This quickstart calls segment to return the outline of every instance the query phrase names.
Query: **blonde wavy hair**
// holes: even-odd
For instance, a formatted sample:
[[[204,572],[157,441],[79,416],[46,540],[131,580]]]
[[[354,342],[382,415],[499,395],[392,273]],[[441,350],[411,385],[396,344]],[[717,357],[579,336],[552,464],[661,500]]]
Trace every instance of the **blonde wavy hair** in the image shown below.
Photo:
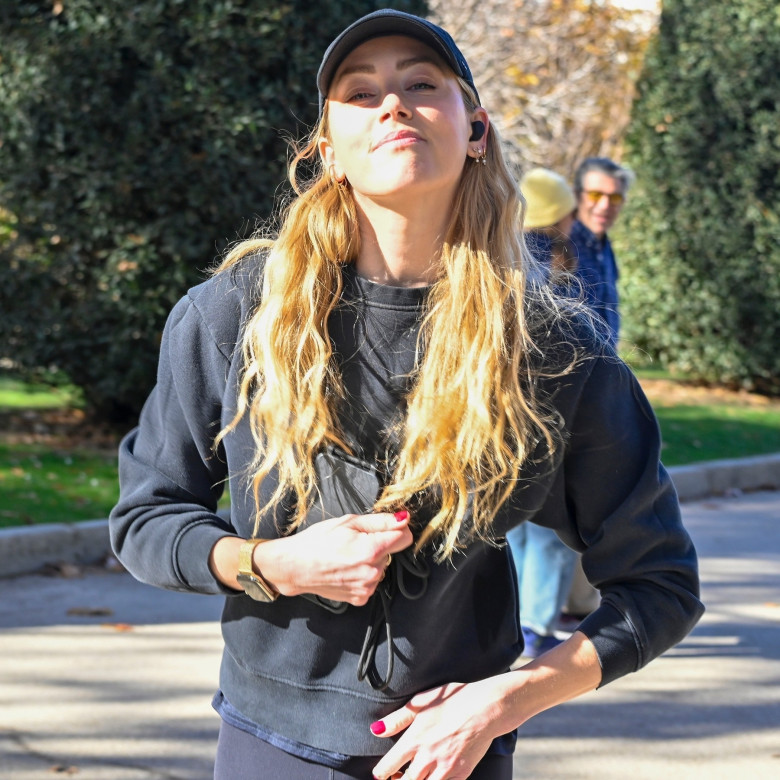
[[[491,127],[484,166],[467,158],[454,200],[442,250],[439,277],[429,291],[418,343],[418,359],[405,415],[396,432],[399,449],[390,465],[390,479],[375,505],[375,511],[392,511],[416,505],[421,496],[436,502],[431,520],[417,533],[417,550],[430,543],[441,561],[475,536],[491,541],[491,522],[517,483],[522,466],[540,451],[552,458],[561,445],[559,422],[535,390],[541,362],[528,314],[556,311],[555,304],[531,305],[532,300],[547,295],[534,261],[526,251],[517,217],[524,209],[517,186],[504,161],[497,132]],[[263,514],[292,493],[297,507],[289,529],[294,530],[303,520],[317,490],[313,457],[328,444],[349,450],[339,430],[337,410],[345,395],[328,334],[328,320],[342,293],[342,266],[355,262],[360,250],[356,210],[349,186],[332,180],[319,157],[318,141],[328,136],[327,103],[320,121],[291,162],[289,176],[296,195],[284,210],[276,239],[259,234],[233,247],[216,271],[220,272],[259,250],[266,254],[260,301],[244,330],[242,346],[244,364],[236,416],[217,438],[218,442],[247,414],[257,449],[249,469],[257,509],[255,534]],[[264,506],[259,506],[260,485],[275,469],[279,486]],[[467,113],[476,109],[475,96],[467,84],[459,79]],[[315,171],[305,184],[298,182],[302,163]]]

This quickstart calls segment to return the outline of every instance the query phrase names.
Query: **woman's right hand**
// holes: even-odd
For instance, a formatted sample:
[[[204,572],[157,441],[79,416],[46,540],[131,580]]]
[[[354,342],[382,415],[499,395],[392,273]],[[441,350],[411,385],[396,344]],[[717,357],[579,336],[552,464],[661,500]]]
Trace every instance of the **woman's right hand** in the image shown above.
[[[294,535],[258,547],[255,551],[255,566],[283,595],[292,596],[308,593],[357,606],[367,603],[385,574],[391,555],[408,547],[414,542],[409,526],[409,514],[404,510],[395,514],[383,513],[360,515],[349,515],[319,522]]]
[[[409,513],[403,510],[394,515],[389,513],[350,515],[319,522],[292,536],[271,540],[256,547],[253,553],[253,566],[281,595],[292,596],[308,593],[357,606],[366,604],[383,578],[391,555],[408,547],[414,542],[409,526]],[[238,550],[243,540],[224,536],[212,549],[210,564],[213,572],[226,586],[241,590],[235,578],[238,565]]]

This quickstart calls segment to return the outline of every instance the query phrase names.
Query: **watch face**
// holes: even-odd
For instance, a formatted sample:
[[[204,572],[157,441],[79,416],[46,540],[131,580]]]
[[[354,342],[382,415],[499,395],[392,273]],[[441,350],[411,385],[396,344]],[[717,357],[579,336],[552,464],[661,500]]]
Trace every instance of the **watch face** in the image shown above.
[[[273,602],[276,598],[276,594],[270,592],[255,578],[249,575],[239,574],[236,578],[243,588],[246,594],[251,598],[257,601],[268,603]]]

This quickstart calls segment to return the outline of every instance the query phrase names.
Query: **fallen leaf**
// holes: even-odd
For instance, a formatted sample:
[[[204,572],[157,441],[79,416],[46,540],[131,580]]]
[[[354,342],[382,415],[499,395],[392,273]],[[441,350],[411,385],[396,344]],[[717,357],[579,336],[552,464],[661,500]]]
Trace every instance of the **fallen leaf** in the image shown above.
[[[111,572],[122,572],[126,571],[125,567],[112,555],[108,555],[104,563],[104,568]]]
[[[67,615],[72,616],[81,616],[92,617],[109,616],[113,614],[113,610],[106,607],[74,607],[67,610]]]
[[[73,579],[81,577],[84,572],[83,567],[66,562],[49,563],[43,568],[43,573],[49,576],[59,576],[66,579]]]

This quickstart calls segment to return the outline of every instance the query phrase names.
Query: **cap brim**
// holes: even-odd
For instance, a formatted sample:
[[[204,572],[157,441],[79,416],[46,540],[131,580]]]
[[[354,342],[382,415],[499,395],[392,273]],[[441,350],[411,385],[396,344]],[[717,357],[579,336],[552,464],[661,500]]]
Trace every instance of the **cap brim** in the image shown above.
[[[317,75],[317,84],[321,99],[326,97],[336,71],[346,57],[357,47],[369,39],[390,35],[403,35],[415,38],[432,48],[458,76],[470,78],[470,74],[464,74],[462,66],[450,49],[434,30],[421,19],[413,17],[392,15],[391,14],[360,20],[346,30],[333,41],[326,51]]]

